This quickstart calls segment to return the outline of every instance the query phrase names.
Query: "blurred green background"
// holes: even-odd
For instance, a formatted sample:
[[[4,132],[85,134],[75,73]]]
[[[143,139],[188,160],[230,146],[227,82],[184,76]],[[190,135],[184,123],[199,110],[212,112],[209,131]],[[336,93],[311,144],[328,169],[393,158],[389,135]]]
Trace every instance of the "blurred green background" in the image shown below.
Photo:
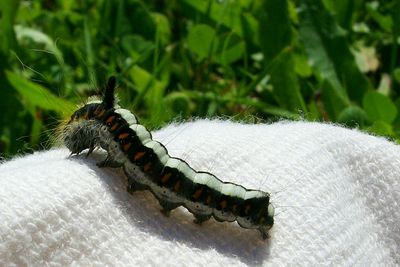
[[[143,123],[151,129],[158,128],[173,120],[180,120],[191,117],[207,117],[224,116],[249,122],[270,121],[282,118],[337,122],[400,141],[400,65],[398,46],[400,42],[400,0],[385,1],[345,0],[166,0],[141,1],[137,0],[82,0],[78,1],[60,0],[25,1],[1,0],[0,5],[0,152],[3,157],[45,148],[59,121],[66,118],[88,96],[94,94],[111,74],[117,75],[119,87],[118,92],[123,106],[137,113]]]

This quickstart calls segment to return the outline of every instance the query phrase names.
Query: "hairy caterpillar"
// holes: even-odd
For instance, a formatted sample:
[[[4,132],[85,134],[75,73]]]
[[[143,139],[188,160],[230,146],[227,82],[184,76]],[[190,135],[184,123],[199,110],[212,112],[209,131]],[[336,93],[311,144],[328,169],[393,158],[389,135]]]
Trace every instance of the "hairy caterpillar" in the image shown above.
[[[268,193],[257,190],[249,190],[240,185],[222,181],[210,173],[206,172],[195,171],[183,160],[169,156],[167,149],[160,143],[153,140],[150,132],[138,122],[137,117],[127,110],[120,108],[116,102],[114,94],[116,80],[112,76],[105,87],[102,100],[91,101],[73,113],[70,120],[63,130],[63,141],[72,154],[78,154],[85,149],[89,149],[88,155],[93,152],[94,148],[100,147],[107,151],[107,157],[96,165],[100,167],[122,167],[128,179],[128,191],[132,193],[137,190],[150,190],[158,200],[165,215],[169,215],[170,211],[182,205],[195,216],[195,222],[199,224],[213,217],[218,221],[225,221],[232,222],[236,220],[241,227],[249,229],[259,229],[264,239],[268,237],[268,231],[273,225],[274,208],[270,202],[270,197]]]

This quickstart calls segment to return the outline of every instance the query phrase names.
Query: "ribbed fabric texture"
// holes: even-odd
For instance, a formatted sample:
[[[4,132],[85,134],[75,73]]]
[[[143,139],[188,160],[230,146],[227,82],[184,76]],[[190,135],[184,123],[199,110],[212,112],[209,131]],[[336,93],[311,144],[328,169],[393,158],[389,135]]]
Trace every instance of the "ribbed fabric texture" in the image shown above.
[[[98,152],[85,159],[84,155],[71,157],[66,149],[56,149],[14,159],[0,165],[0,266],[66,266],[240,266],[253,265],[276,266],[290,265],[381,266],[393,266],[400,264],[400,147],[384,139],[331,125],[302,122],[283,122],[271,124],[248,125],[216,120],[210,121],[205,120],[169,126],[154,133],[152,137],[166,145],[171,155],[185,159],[194,169],[212,172],[223,180],[241,184],[247,188],[260,189],[271,193],[271,200],[276,209],[275,225],[270,232],[271,238],[263,242],[259,232],[240,228],[236,223],[218,223],[212,219],[201,226],[192,223],[193,216],[182,208],[173,211],[168,219],[159,212],[160,207],[150,192],[140,192],[131,195],[126,192],[126,178],[120,169],[99,168],[94,164],[105,155]]]

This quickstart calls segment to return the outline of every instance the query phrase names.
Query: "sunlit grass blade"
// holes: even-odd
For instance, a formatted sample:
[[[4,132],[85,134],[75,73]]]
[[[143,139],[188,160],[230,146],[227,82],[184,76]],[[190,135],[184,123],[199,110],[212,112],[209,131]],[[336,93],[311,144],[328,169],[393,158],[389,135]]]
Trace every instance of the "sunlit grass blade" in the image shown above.
[[[23,97],[24,101],[28,101],[30,105],[44,109],[49,110],[55,111],[60,114],[68,115],[77,107],[67,100],[63,99],[52,94],[49,90],[38,84],[32,82],[17,74],[7,71],[7,76],[8,80],[15,90]]]

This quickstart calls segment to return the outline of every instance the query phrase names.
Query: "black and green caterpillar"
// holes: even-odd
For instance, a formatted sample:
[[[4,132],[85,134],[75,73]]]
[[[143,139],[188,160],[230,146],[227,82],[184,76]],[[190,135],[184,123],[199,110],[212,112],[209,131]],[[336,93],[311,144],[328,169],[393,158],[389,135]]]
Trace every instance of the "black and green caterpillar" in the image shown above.
[[[152,140],[152,135],[138,120],[130,111],[120,108],[116,102],[114,94],[116,82],[115,78],[111,77],[104,89],[102,100],[91,101],[73,113],[70,120],[63,130],[63,141],[67,148],[74,154],[78,154],[84,150],[89,148],[88,155],[97,147],[101,147],[108,152],[105,160],[97,164],[101,167],[122,167],[128,179],[128,191],[132,193],[137,190],[150,190],[158,200],[165,215],[169,215],[170,211],[180,206],[184,206],[194,215],[196,223],[201,223],[213,217],[218,221],[227,221],[232,222],[236,220],[241,227],[251,229],[259,229],[264,239],[267,238],[269,229],[274,225],[274,208],[270,202],[270,194],[259,190],[249,190],[240,185],[222,181],[211,173],[197,171],[193,169],[182,159],[171,157],[164,145],[159,142]]]

